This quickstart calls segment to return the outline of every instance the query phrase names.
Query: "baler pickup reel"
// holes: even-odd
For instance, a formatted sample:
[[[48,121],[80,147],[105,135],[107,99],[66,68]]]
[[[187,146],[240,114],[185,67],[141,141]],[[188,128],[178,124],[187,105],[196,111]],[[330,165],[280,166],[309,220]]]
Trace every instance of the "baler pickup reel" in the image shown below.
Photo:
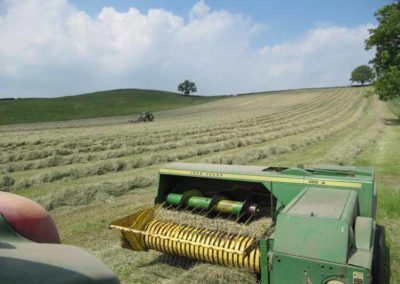
[[[374,246],[375,230],[376,192],[373,169],[367,168],[345,167],[329,167],[308,169],[296,168],[237,166],[172,163],[161,168],[157,195],[155,199],[155,205],[112,222],[109,228],[121,231],[122,247],[137,251],[156,250],[171,255],[199,261],[234,267],[258,274],[261,278],[261,283],[364,283],[370,283]]]
[[[257,244],[258,240],[253,236],[242,236],[240,231],[235,233],[230,230],[225,231],[208,229],[203,226],[196,219],[197,226],[192,224],[188,225],[181,222],[171,222],[158,219],[156,212],[165,204],[161,204],[140,211],[115,221],[109,227],[121,231],[122,247],[138,251],[145,251],[152,249],[178,256],[182,256],[192,259],[224,265],[230,265],[253,272],[259,273],[259,252],[257,248]],[[224,201],[224,205],[230,204],[223,208],[223,212],[243,216],[245,212],[240,214],[245,205],[233,202],[229,203]],[[199,206],[194,208],[201,210],[203,203]],[[219,211],[220,207],[213,208]],[[208,214],[212,209],[208,208]]]

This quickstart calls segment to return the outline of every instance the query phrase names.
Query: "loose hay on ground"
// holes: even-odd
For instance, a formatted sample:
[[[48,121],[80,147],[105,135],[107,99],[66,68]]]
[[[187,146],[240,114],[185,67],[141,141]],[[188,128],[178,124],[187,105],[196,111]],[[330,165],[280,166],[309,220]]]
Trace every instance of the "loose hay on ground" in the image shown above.
[[[229,219],[221,217],[215,218],[197,214],[182,210],[173,210],[165,208],[159,208],[156,212],[156,218],[165,221],[196,227],[205,228],[211,230],[229,232],[234,234],[238,234],[246,236],[252,236],[259,238],[266,234],[270,229],[273,224],[271,217],[262,217],[249,221],[246,225],[246,222],[236,222],[235,218],[231,218]]]

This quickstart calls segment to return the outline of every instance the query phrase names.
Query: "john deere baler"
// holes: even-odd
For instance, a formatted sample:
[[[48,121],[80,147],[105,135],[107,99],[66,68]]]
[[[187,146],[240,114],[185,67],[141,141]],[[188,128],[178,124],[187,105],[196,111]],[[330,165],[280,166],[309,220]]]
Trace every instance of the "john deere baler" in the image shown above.
[[[113,222],[110,227],[121,231],[123,246],[136,251],[145,251],[151,249],[191,259],[239,268],[258,274],[262,283],[311,283],[334,284],[341,283],[354,284],[371,283],[375,244],[377,228],[375,221],[376,205],[376,191],[373,168],[337,167],[295,168],[171,163],[162,167],[159,171],[158,193],[155,199],[155,205]]]

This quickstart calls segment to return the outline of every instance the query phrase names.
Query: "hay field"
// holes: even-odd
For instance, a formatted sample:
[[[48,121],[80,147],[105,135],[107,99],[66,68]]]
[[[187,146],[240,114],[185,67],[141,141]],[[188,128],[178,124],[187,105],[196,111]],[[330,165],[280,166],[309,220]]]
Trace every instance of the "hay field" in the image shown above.
[[[63,120],[72,120],[90,118],[130,115],[144,111],[158,111],[182,107],[195,105],[220,99],[219,97],[182,96],[181,94],[163,91],[139,89],[119,89],[78,95],[50,98],[38,98],[0,99],[0,125],[21,123],[44,122],[49,122]]]
[[[63,242],[83,247],[98,257],[116,273],[124,283],[226,283],[234,281],[253,283],[255,276],[231,269],[183,260],[177,263],[157,252],[135,253],[120,248],[118,234],[107,230],[108,224],[115,219],[151,205],[156,191],[157,169],[161,164],[173,161],[263,165],[332,164],[353,164],[366,149],[374,148],[378,139],[385,130],[382,104],[374,97],[364,97],[365,88],[333,88],[323,89],[290,91],[277,94],[261,94],[228,98],[199,105],[157,113],[155,122],[147,124],[130,124],[123,120],[116,121],[112,118],[88,120],[84,123],[72,122],[6,126],[0,127],[0,168],[1,172],[0,183],[2,189],[24,195],[37,201],[50,211],[58,226]]]

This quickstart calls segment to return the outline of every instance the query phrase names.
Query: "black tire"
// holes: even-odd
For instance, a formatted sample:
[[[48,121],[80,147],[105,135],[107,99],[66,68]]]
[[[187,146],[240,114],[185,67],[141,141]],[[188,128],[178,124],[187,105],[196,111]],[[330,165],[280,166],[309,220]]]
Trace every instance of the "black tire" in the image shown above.
[[[384,242],[384,228],[378,225],[377,226],[375,232],[374,251],[373,255],[372,272],[372,284],[382,284],[387,283],[387,280],[385,276],[385,258],[384,247],[385,249]]]

